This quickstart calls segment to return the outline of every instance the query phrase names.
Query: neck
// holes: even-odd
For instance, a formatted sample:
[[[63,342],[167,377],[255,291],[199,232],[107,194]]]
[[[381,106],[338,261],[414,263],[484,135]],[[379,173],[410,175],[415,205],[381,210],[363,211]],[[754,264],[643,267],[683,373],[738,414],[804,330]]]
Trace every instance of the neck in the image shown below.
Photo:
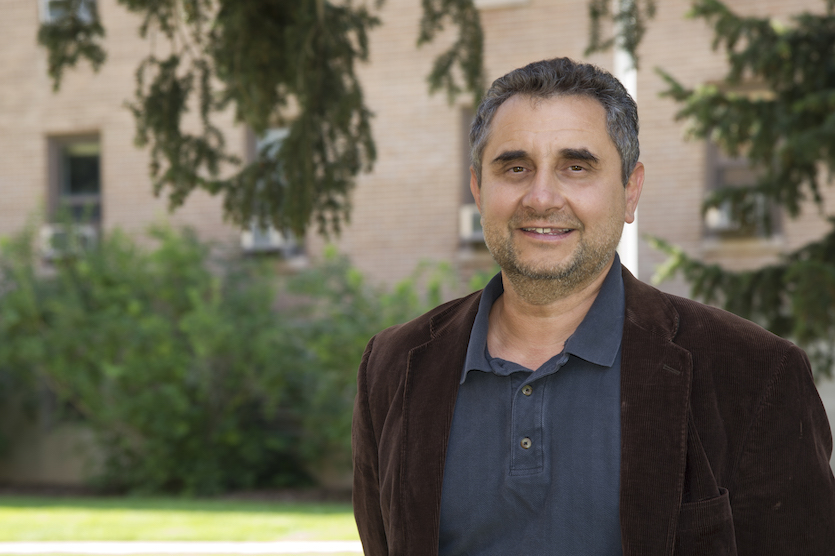
[[[489,319],[488,346],[491,355],[521,364],[534,370],[563,350],[566,341],[574,332],[585,317],[597,296],[612,265],[611,261],[597,276],[568,292],[564,291],[566,286],[553,280],[534,280],[521,276],[510,276],[503,271],[502,276],[505,292],[496,301],[491,310]]]

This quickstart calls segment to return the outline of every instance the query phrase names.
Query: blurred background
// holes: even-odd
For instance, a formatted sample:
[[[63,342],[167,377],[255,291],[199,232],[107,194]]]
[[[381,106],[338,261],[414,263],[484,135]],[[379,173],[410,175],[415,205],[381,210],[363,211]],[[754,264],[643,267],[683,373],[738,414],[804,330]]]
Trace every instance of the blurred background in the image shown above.
[[[0,313],[0,484],[79,486],[110,492],[216,494],[233,491],[312,486],[345,492],[350,480],[350,420],[355,372],[365,344],[375,332],[485,283],[495,269],[483,240],[469,185],[467,134],[479,93],[493,79],[532,61],[565,55],[610,69],[626,83],[638,102],[646,180],[637,221],[626,234],[621,255],[636,276],[674,294],[700,298],[753,319],[809,349],[830,419],[835,413],[835,389],[830,381],[835,320],[835,261],[829,169],[835,161],[835,80],[832,5],[821,0],[736,0],[730,9],[714,1],[459,0],[454,2],[242,2],[75,0],[0,0],[0,235],[4,237]]]

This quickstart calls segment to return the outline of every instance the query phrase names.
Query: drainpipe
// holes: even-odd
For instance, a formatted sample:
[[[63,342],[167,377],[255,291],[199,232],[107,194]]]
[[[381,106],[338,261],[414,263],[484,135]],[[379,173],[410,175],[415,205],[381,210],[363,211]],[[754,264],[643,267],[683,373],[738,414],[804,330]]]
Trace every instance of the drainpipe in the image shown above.
[[[633,58],[622,46],[622,41],[617,38],[614,50],[614,74],[625,87],[633,99],[637,100],[637,72]],[[631,224],[625,224],[622,236],[617,250],[622,263],[634,276],[638,277],[638,249],[639,245],[638,222],[638,214],[636,210],[635,221]],[[613,13],[617,14],[628,7],[635,0],[614,0]],[[619,28],[616,37],[622,36]]]

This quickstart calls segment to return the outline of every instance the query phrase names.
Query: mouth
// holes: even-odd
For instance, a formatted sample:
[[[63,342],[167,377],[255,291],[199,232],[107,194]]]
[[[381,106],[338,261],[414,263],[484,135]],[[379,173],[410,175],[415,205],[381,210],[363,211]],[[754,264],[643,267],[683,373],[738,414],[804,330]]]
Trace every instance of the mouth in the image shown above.
[[[524,232],[533,234],[541,236],[549,236],[553,237],[565,235],[573,231],[573,229],[569,228],[536,227],[523,227],[519,228]]]

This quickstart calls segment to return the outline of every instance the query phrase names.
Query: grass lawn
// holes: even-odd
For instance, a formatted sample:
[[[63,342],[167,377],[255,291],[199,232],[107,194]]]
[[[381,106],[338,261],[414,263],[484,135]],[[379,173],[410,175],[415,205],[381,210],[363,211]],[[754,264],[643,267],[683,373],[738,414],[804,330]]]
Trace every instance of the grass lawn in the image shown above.
[[[15,496],[0,496],[0,542],[77,540],[122,541],[135,540],[158,541],[200,541],[359,540],[350,505],[338,503],[274,502],[210,499],[183,499],[134,497],[110,498]]]

